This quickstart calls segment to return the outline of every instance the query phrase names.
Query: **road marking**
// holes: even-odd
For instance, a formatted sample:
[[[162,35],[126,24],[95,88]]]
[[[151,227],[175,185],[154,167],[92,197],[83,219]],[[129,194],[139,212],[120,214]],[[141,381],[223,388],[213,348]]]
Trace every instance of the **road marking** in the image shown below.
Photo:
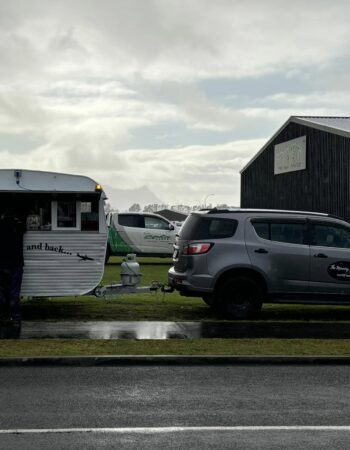
[[[206,431],[210,432],[221,431],[229,431],[233,432],[242,431],[350,431],[350,426],[300,426],[295,426],[196,426],[164,427],[126,427],[104,428],[61,428],[39,429],[0,429],[0,434],[43,434],[66,433],[105,433],[128,434],[158,434],[165,433],[188,432],[201,432]]]

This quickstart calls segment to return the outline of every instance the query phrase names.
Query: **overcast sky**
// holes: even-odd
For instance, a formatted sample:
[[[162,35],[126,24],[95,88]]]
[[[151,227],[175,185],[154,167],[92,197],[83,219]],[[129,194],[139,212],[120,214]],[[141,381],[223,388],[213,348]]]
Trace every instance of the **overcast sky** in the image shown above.
[[[47,170],[84,174],[113,187],[126,189],[146,185],[166,203],[201,204],[209,193],[211,203],[239,204],[240,170],[248,161],[291,115],[349,115],[350,93],[349,85],[350,51],[350,1],[308,0],[214,0],[10,0],[0,0],[0,167]]]

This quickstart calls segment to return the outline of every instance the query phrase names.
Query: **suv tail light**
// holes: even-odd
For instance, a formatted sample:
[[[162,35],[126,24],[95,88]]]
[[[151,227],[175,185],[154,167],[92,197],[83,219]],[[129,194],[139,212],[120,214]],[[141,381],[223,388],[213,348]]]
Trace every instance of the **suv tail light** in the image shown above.
[[[185,246],[183,249],[182,253],[185,255],[194,255],[207,253],[213,246],[215,244],[209,243],[196,243],[194,244],[190,244]]]

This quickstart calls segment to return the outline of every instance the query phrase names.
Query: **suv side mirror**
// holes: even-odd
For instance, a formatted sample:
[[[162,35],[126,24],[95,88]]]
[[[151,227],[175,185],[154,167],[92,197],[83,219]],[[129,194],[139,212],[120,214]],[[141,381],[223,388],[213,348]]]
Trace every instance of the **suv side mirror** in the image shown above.
[[[174,225],[170,224],[169,225],[169,230],[173,231],[175,229]]]

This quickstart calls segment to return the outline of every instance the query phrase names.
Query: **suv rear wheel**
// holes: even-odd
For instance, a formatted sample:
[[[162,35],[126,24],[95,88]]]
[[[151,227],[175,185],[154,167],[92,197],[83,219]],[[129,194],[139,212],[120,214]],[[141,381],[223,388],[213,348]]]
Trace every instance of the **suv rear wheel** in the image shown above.
[[[254,318],[260,312],[264,295],[261,286],[254,280],[248,277],[240,276],[234,276],[227,279],[218,286],[215,293],[215,302],[219,310],[227,317],[237,319],[247,319]]]
[[[203,300],[208,306],[213,307],[215,300],[213,295],[207,294],[208,295],[203,295],[202,298]]]
[[[218,305],[218,304],[216,301],[215,295],[211,294],[207,294],[207,295],[202,296],[203,301],[210,307],[213,312],[220,312]]]

